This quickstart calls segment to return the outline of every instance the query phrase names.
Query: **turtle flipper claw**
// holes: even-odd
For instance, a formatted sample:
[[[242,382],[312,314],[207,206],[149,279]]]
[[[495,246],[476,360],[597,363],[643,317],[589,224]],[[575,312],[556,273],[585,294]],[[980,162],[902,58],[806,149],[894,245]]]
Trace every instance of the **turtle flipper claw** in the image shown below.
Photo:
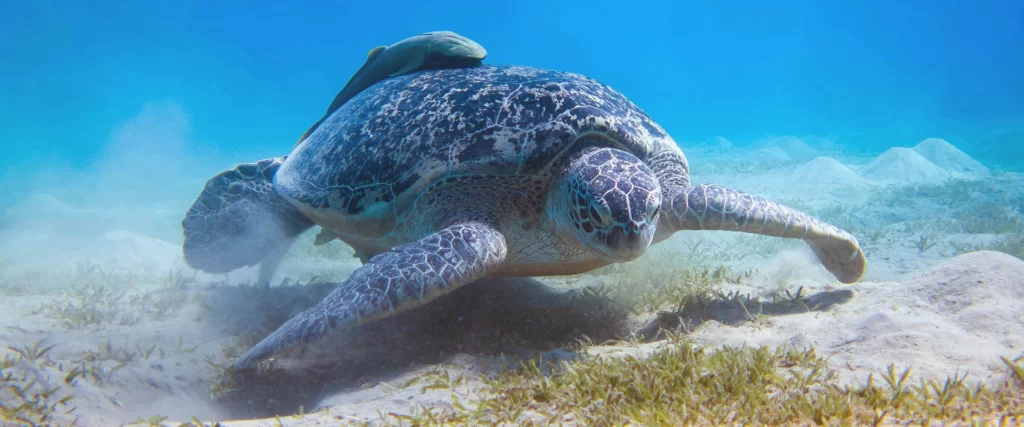
[[[825,268],[843,283],[854,283],[862,277],[866,267],[866,259],[855,237],[846,231],[800,211],[760,197],[717,185],[703,185],[679,191],[669,198],[670,208],[666,210],[669,221],[676,230],[718,230],[735,231],[779,237],[803,239],[809,244]]]
[[[421,306],[457,288],[477,280],[495,271],[505,259],[506,247],[503,235],[492,227],[478,222],[467,222],[449,226],[418,241],[395,247],[391,251],[376,255],[352,273],[350,277],[314,307],[293,317],[235,361],[234,370],[251,369],[260,361],[290,346],[319,339],[333,329],[351,327],[370,322]]]

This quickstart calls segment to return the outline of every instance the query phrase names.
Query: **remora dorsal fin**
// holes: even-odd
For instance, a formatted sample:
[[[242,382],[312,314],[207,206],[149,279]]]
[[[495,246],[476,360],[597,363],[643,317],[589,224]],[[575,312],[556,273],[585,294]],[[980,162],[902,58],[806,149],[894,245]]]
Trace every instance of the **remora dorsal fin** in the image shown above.
[[[350,88],[352,82],[359,78],[362,72],[382,54],[386,50],[387,46],[379,46],[370,50],[367,55],[367,59],[364,63],[349,80],[343,88],[336,96],[330,105],[325,115],[308,129],[297,141],[296,146],[308,137],[331,113],[337,109],[355,94],[349,94],[345,91]]]

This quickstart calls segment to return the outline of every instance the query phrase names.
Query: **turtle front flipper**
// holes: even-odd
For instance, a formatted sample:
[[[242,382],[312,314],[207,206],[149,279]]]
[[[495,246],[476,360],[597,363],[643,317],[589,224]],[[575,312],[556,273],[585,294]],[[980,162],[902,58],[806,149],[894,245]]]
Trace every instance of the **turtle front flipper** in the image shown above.
[[[185,260],[191,267],[210,273],[226,273],[243,267],[261,264],[259,286],[267,286],[281,259],[299,234],[312,227],[313,222],[273,190],[272,178],[282,163],[284,158],[272,158],[253,163],[243,164],[219,174],[210,179],[181,222],[184,233],[183,253]]]
[[[702,185],[677,192],[665,202],[671,207],[665,210],[666,220],[677,230],[723,230],[744,232],[779,237],[803,239],[809,244],[826,269],[842,283],[854,283],[862,277],[866,267],[866,259],[855,237],[848,232],[797,210],[760,197],[717,185]]]
[[[473,282],[495,271],[505,259],[506,249],[504,236],[492,227],[478,222],[469,222],[452,225],[415,242],[395,247],[390,251],[375,256],[362,266],[317,305],[293,317],[235,361],[234,368],[238,370],[251,369],[260,361],[295,344],[317,340],[334,328],[354,327],[421,306],[457,288]]]

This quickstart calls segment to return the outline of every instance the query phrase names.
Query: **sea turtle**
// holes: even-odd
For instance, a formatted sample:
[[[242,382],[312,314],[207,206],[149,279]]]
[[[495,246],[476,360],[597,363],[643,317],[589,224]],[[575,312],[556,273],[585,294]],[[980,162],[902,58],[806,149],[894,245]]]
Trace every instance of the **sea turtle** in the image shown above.
[[[352,327],[419,306],[488,275],[503,276],[569,275],[640,257],[649,246],[681,230],[729,230],[806,240],[826,269],[844,284],[858,281],[865,269],[865,257],[855,237],[841,229],[774,201],[714,184],[691,186],[686,157],[666,131],[630,100],[606,85],[580,74],[518,66],[485,66],[424,71],[385,80],[353,97],[289,155],[241,165],[211,178],[183,220],[185,259],[193,268],[221,273],[259,262],[277,246],[316,224],[337,233],[346,243],[372,257],[315,306],[293,317],[235,361],[235,369],[248,369],[282,349],[319,338],[334,328]]]
[[[481,65],[487,54],[486,50],[476,42],[451,31],[431,31],[407,38],[386,47],[382,45],[371,50],[366,61],[335,97],[323,117],[313,124],[299,139],[296,144],[300,144],[329,116],[346,102],[361,91],[381,80],[419,70],[449,68],[469,67]],[[261,262],[257,278],[257,285],[264,288],[269,287],[272,279],[285,254],[291,245],[281,246]],[[315,239],[314,245],[326,244],[339,237],[328,229],[322,229]],[[354,255],[365,262],[369,258],[359,250]]]

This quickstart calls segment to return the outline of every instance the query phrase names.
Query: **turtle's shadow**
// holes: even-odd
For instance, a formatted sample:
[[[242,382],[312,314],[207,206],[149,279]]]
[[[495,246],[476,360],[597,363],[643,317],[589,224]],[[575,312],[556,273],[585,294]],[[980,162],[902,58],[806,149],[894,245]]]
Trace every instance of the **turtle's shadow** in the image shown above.
[[[336,332],[316,343],[281,353],[274,369],[256,374],[235,375],[230,386],[215,394],[215,402],[232,417],[249,418],[295,414],[303,407],[311,411],[325,398],[345,389],[357,388],[369,378],[378,382],[401,374],[412,366],[440,363],[453,354],[494,355],[549,350],[569,346],[588,338],[596,342],[622,336],[630,314],[604,294],[589,290],[558,293],[537,280],[526,278],[488,278],[460,289],[425,306],[348,331]],[[206,300],[207,321],[233,335],[246,336],[235,350],[243,352],[293,315],[314,305],[338,283],[318,283],[304,286],[273,287],[268,290],[231,286],[214,288]]]
[[[843,304],[851,300],[855,294],[850,290],[841,288],[840,290],[828,290],[806,296],[799,294],[776,298],[770,301],[761,301],[760,299],[738,294],[720,294],[710,300],[700,300],[667,312],[662,312],[637,331],[638,335],[646,341],[663,339],[665,330],[682,329],[687,332],[708,321],[714,321],[731,326],[737,326],[756,319],[763,315],[780,316],[815,311],[825,311],[836,305]]]
[[[576,289],[559,293],[537,280],[526,278],[488,278],[458,290],[425,306],[348,331],[336,332],[316,343],[280,353],[275,368],[255,374],[235,374],[231,388],[215,394],[217,404],[234,418],[253,418],[295,414],[302,408],[313,410],[324,399],[346,390],[357,389],[364,383],[390,380],[418,366],[439,364],[455,353],[485,356],[531,353],[567,347],[585,338],[598,343],[611,339],[622,339],[634,333],[645,342],[663,339],[665,329],[694,328],[711,319],[727,325],[738,326],[760,315],[781,315],[825,310],[848,301],[854,296],[850,290],[827,291],[807,296],[798,295],[773,301],[756,301],[744,296],[719,294],[713,298],[695,301],[676,310],[661,313],[644,325],[630,325],[630,313],[607,294],[593,288]],[[312,306],[336,287],[338,283],[318,283],[304,286],[288,286],[259,290],[244,286],[216,288],[207,299],[209,321],[233,334],[245,337],[235,350],[242,353],[292,316]]]

